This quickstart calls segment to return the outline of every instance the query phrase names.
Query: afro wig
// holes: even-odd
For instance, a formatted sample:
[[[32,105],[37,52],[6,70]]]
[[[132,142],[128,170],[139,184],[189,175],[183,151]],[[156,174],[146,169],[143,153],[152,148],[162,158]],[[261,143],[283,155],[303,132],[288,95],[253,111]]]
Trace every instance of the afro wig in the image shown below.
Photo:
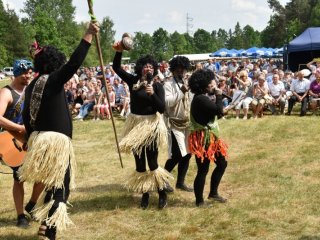
[[[136,63],[135,69],[135,73],[140,77],[142,76],[142,72],[143,68],[146,64],[150,64],[152,65],[154,70],[153,77],[155,77],[158,73],[158,64],[154,57],[150,55],[146,55],[146,56],[139,58]]]
[[[190,62],[188,58],[183,56],[178,56],[176,57],[175,57],[169,62],[170,68],[169,70],[172,72],[176,70],[179,67],[181,67],[186,70],[189,70],[191,66]]]
[[[197,94],[203,94],[207,92],[207,90],[206,90],[208,86],[212,81],[215,77],[215,76],[214,72],[208,69],[199,69],[192,74],[188,81],[189,87],[192,93]]]
[[[41,51],[35,55],[34,60],[34,70],[40,74],[49,74],[55,71],[60,68],[60,67],[66,63],[66,59],[65,55],[56,48],[52,46],[44,46]]]

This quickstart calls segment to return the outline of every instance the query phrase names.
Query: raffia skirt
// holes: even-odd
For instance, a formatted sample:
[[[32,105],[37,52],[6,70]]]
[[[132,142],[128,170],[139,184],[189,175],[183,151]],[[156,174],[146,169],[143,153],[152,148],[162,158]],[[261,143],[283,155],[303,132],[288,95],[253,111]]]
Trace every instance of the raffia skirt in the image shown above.
[[[43,183],[45,186],[45,190],[64,188],[64,180],[66,172],[70,167],[70,188],[74,188],[76,165],[72,143],[70,138],[63,134],[55,132],[45,131],[47,132],[33,132],[30,136],[28,142],[28,150],[23,163],[19,170],[19,179],[23,182],[25,181],[30,182]],[[68,216],[66,203],[60,202],[58,207],[52,216],[48,217],[49,211],[52,207],[54,202],[53,198],[45,204],[44,201],[46,195],[46,191],[44,191],[39,198],[33,212],[35,219],[41,222],[45,221],[48,227],[54,226],[62,230],[66,228],[66,226],[73,223]]]
[[[120,143],[120,150],[126,153],[130,153],[132,152],[137,155],[141,156],[142,151],[145,151],[146,148],[161,148],[167,146],[167,130],[161,114],[157,113],[152,115],[142,115],[130,114],[126,121],[123,133],[123,137]],[[146,193],[144,192],[163,190],[168,185],[170,180],[173,179],[172,175],[164,169],[159,167],[153,171],[139,172],[135,171],[125,182],[125,187],[129,190],[139,193]]]

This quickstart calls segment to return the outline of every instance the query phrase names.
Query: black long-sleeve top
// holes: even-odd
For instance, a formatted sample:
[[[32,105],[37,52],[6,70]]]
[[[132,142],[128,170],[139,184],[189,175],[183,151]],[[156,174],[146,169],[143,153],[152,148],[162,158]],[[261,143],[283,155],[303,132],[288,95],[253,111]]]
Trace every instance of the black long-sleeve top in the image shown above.
[[[127,72],[121,68],[121,62],[122,52],[116,52],[113,62],[113,69],[121,79],[127,83],[129,88],[130,93],[131,113],[139,115],[151,115],[157,113],[155,112],[163,113],[165,109],[165,93],[162,84],[157,82],[153,83],[153,87],[154,93],[150,97],[145,91],[145,87],[137,90],[133,90],[133,85],[137,83],[139,79],[139,76],[133,75]]]
[[[216,95],[216,102],[213,102],[208,96],[201,94],[194,96],[191,105],[191,113],[193,117],[194,120],[199,124],[206,126],[210,121],[214,120],[216,116],[222,116],[223,114],[222,96],[220,95]]]
[[[51,73],[49,76],[44,89],[41,103],[35,123],[35,128],[33,129],[30,124],[30,107],[31,95],[37,78],[32,81],[26,89],[25,94],[25,100],[23,114],[23,118],[28,138],[33,131],[52,131],[64,134],[71,138],[72,138],[72,121],[64,89],[64,85],[73,75],[81,65],[85,58],[91,44],[82,39],[78,46],[71,56],[69,61],[59,69]]]

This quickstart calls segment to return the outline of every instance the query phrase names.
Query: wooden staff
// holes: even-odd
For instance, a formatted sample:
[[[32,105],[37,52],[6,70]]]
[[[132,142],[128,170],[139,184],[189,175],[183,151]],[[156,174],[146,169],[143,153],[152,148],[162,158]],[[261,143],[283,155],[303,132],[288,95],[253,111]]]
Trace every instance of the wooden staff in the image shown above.
[[[120,163],[122,168],[123,168],[123,164],[120,152],[119,144],[117,134],[114,120],[111,106],[109,96],[108,87],[107,89],[107,84],[105,76],[105,71],[102,56],[102,50],[101,52],[100,42],[98,34],[95,34],[95,40],[98,53],[99,56],[100,66],[102,73],[104,84],[106,90],[106,94],[109,107],[110,114],[112,122],[113,129],[114,131],[117,148],[119,156]],[[89,12],[89,13],[91,17],[91,21],[95,22],[96,20],[96,18],[95,18],[92,6],[92,0],[88,0]]]

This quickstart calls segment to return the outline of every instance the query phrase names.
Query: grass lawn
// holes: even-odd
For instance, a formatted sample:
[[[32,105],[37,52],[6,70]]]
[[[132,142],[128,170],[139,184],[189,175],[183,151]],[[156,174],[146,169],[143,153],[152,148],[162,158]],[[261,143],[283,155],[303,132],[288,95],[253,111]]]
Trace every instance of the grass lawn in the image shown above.
[[[150,207],[146,210],[139,209],[140,196],[127,191],[122,186],[123,179],[134,170],[134,161],[132,155],[122,155],[125,169],[121,169],[117,154],[111,121],[92,121],[74,122],[74,145],[78,164],[77,179],[77,189],[72,192],[69,200],[73,206],[70,210],[70,217],[76,225],[66,231],[58,234],[58,239],[75,239],[79,240],[92,239],[164,239],[168,240],[189,239],[302,239],[320,239],[320,208],[319,177],[320,173],[319,142],[320,138],[319,123],[319,116],[298,117],[298,111],[292,116],[269,116],[256,120],[219,120],[221,135],[229,145],[229,164],[220,186],[221,195],[228,198],[228,203],[224,204],[215,203],[209,208],[196,208],[194,194],[183,192],[178,190],[168,196],[168,207],[161,211],[157,209],[157,194],[151,194]],[[32,227],[24,231],[15,227],[16,217],[11,191],[12,185],[12,175],[0,175],[0,239],[12,240],[17,239],[36,239],[38,223],[32,222]],[[186,182],[192,185],[196,172],[196,163],[192,157]],[[166,159],[166,150],[162,150],[159,159],[160,165],[164,166]],[[119,136],[125,121],[115,118]],[[205,198],[208,194],[210,177],[213,168],[212,164],[206,183]],[[26,200],[30,195],[31,184],[26,183]],[[10,172],[9,168],[0,165],[0,171]],[[176,168],[172,174],[176,176]]]

